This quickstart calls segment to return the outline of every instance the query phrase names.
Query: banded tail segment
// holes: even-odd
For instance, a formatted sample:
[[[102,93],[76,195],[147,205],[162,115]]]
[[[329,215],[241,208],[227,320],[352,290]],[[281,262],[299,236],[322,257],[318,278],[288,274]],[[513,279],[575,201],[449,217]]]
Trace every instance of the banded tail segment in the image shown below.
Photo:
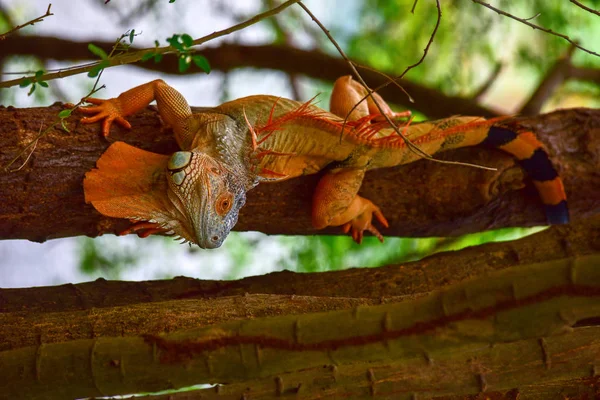
[[[545,212],[549,224],[565,224],[569,222],[569,216],[565,193],[562,181],[542,145],[531,131],[522,131],[518,133],[505,127],[499,126],[492,126],[489,130],[486,139],[480,144],[500,149],[515,156],[523,168],[530,176],[539,193],[541,199],[545,206]]]

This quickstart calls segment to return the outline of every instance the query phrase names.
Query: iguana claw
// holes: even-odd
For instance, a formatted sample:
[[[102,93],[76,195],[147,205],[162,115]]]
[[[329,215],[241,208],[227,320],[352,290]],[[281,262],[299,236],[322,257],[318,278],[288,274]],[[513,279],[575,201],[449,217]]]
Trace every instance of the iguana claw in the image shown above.
[[[131,129],[130,123],[124,118],[119,99],[111,99],[105,100],[94,98],[89,98],[85,100],[89,103],[94,104],[97,106],[85,107],[80,108],[80,111],[87,114],[96,114],[91,117],[80,118],[82,123],[94,123],[103,119],[104,119],[103,124],[102,132],[105,137],[109,136],[110,128],[113,122],[116,122],[123,127],[127,129]]]
[[[386,229],[390,225],[377,206],[373,205],[373,209],[367,210],[342,226],[343,232],[348,233],[351,229],[351,236],[356,243],[361,244],[365,230],[370,232],[377,237],[380,242],[384,243],[384,237],[372,223],[372,218],[374,214],[376,218]]]
[[[145,238],[153,234],[167,233],[168,229],[162,228],[158,224],[145,221],[137,222],[132,225],[128,228],[122,231],[118,232],[118,236],[126,235],[132,233],[136,233],[140,238]]]

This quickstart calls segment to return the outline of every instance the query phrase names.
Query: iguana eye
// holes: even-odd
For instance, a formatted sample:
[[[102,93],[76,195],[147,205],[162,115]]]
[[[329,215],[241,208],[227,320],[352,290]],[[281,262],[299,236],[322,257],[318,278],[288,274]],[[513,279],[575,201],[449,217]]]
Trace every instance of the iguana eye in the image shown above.
[[[220,196],[217,200],[215,207],[216,213],[222,216],[226,214],[231,208],[233,204],[233,199],[231,194],[227,193],[227,194]]]
[[[175,172],[184,168],[188,166],[191,161],[192,157],[192,153],[187,151],[179,151],[174,153],[169,160],[167,167],[171,172]]]

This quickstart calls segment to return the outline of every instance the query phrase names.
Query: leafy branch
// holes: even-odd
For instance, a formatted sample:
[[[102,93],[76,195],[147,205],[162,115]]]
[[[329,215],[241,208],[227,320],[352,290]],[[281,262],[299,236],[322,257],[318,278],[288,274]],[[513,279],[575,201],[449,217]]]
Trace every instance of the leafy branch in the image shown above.
[[[40,76],[40,79],[47,81],[88,72],[94,69],[100,64],[104,64],[102,69],[120,65],[132,64],[143,59],[148,52],[154,55],[177,52],[179,51],[170,45],[151,49],[144,49],[134,52],[126,53],[104,60],[98,62],[75,67],[69,69],[47,74]],[[189,47],[197,46],[212,40],[235,32],[257,23],[269,17],[277,14],[299,1],[300,0],[289,0],[284,3],[274,8],[259,14],[241,23],[235,25],[223,30],[217,31],[192,41]],[[21,84],[24,78],[0,82],[0,88],[10,87]]]

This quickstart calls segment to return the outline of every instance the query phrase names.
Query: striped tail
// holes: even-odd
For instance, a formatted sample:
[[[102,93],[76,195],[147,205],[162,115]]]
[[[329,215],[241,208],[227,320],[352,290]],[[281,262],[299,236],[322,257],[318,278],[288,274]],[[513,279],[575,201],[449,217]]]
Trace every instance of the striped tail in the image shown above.
[[[550,225],[569,223],[569,215],[563,183],[542,145],[531,131],[524,131],[518,128],[516,132],[503,126],[492,126],[489,130],[486,139],[480,144],[500,149],[515,156],[523,168],[532,179],[545,206],[545,214]]]

